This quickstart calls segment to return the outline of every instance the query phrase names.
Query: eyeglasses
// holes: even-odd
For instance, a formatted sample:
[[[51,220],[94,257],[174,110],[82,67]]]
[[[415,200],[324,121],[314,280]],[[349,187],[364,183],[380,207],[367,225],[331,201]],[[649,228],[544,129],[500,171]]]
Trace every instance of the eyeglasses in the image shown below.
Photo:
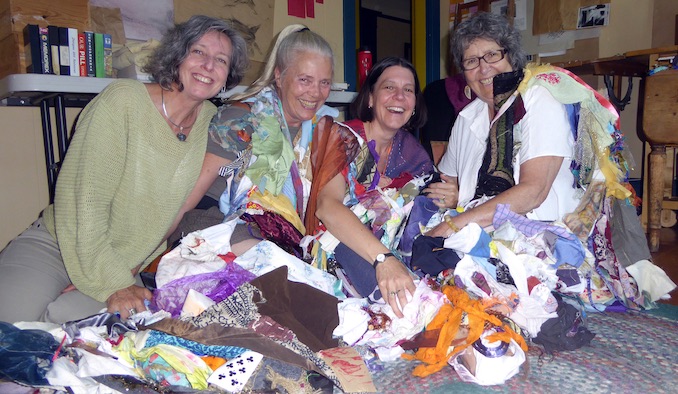
[[[498,62],[505,58],[506,49],[500,49],[488,52],[480,57],[473,57],[462,60],[461,64],[464,71],[472,70],[480,66],[480,59],[484,60],[488,64],[493,64]]]

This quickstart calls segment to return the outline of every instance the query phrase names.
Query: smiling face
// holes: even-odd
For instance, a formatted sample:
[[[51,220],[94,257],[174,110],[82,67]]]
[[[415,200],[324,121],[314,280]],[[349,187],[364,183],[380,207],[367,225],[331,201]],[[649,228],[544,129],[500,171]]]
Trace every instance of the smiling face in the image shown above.
[[[294,61],[282,75],[281,70],[275,69],[275,79],[287,124],[291,127],[299,127],[303,121],[312,119],[315,114],[328,98],[332,82],[332,66],[330,58],[315,52],[300,51]]]
[[[415,85],[414,75],[409,69],[399,66],[392,66],[385,69],[376,82],[370,95],[369,104],[372,109],[374,117],[371,123],[385,131],[395,132],[404,126],[411,117],[416,104]]]
[[[216,96],[226,82],[229,72],[231,60],[232,46],[230,39],[225,35],[216,31],[208,31],[200,39],[189,48],[189,52],[186,58],[179,67],[179,78],[184,87],[184,92],[193,98],[200,101]]]
[[[490,64],[481,59],[478,67],[472,70],[464,71],[465,78],[468,85],[479,98],[491,106],[493,105],[493,76],[503,73],[513,71],[512,67],[509,61],[508,54],[503,59],[496,63]],[[464,52],[463,60],[474,57],[481,57],[490,52],[502,49],[495,41],[479,38],[472,41],[468,48]]]

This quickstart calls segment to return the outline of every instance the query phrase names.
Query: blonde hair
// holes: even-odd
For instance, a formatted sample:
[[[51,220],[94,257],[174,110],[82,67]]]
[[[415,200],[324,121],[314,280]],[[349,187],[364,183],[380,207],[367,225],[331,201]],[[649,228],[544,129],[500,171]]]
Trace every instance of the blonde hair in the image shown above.
[[[270,52],[265,66],[262,75],[251,84],[244,92],[231,96],[229,100],[242,100],[254,96],[267,86],[269,86],[275,89],[275,70],[278,69],[283,76],[288,69],[298,58],[298,53],[307,51],[314,52],[329,58],[332,66],[332,75],[334,70],[334,63],[333,52],[327,41],[319,35],[311,31],[305,26],[301,24],[294,24],[286,27],[280,32],[274,45]]]

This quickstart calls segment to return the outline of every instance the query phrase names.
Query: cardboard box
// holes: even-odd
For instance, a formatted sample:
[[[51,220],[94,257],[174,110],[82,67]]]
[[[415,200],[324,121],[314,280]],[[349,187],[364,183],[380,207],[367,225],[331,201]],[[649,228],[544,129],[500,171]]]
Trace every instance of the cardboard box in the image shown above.
[[[17,73],[26,73],[26,64],[24,50],[23,30],[26,24],[37,24],[44,27],[51,25],[76,28],[81,31],[90,29],[89,0],[0,0],[0,78]]]

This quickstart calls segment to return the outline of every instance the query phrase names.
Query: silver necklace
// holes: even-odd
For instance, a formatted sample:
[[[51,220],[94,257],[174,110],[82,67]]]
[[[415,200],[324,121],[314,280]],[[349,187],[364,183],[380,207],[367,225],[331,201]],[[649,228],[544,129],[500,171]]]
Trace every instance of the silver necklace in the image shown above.
[[[186,128],[191,128],[195,122],[189,126],[181,126],[175,123],[169,116],[167,112],[166,107],[164,100],[164,89],[161,88],[161,101],[163,112],[167,120],[174,126],[179,129],[179,131],[176,135],[178,140],[182,142],[183,142],[187,139],[187,135],[182,132]]]

